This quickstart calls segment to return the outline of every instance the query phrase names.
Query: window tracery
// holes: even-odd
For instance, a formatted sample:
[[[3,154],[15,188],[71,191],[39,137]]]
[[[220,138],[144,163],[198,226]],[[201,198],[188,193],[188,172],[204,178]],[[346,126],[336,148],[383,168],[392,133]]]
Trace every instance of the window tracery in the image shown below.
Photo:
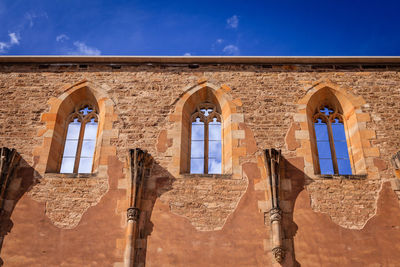
[[[190,146],[191,144],[190,155],[190,173],[199,174],[221,174],[222,170],[221,164],[222,152],[222,142],[221,115],[218,113],[215,105],[211,103],[202,103],[197,106],[195,111],[191,117],[191,139]]]
[[[343,116],[339,110],[328,105],[321,105],[316,111],[313,118],[319,166],[319,174],[326,174],[347,175],[352,173],[344,125]]]
[[[85,104],[75,108],[74,112],[70,114],[67,120],[67,130],[65,135],[64,150],[61,162],[60,173],[92,173],[93,160],[95,149],[98,124],[98,115],[96,110],[91,104]]]

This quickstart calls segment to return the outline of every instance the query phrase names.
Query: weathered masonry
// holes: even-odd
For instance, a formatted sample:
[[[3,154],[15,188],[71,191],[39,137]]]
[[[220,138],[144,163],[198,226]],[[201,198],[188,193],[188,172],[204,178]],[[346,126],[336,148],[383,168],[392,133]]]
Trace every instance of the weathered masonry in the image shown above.
[[[394,57],[52,57],[6,56],[0,58],[0,256],[4,266],[305,266],[396,266],[400,261],[400,58]]]

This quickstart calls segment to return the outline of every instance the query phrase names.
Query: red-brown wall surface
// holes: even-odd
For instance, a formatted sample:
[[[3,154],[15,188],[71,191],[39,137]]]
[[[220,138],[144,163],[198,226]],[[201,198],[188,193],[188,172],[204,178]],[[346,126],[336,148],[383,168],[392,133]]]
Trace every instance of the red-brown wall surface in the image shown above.
[[[31,182],[23,188],[23,197],[17,199],[11,217],[12,225],[5,236],[0,255],[6,266],[123,266],[126,243],[127,182],[129,178],[128,150],[137,147],[148,151],[155,160],[151,173],[147,178],[143,198],[140,233],[136,242],[138,263],[150,266],[278,266],[271,253],[270,226],[264,215],[270,208],[269,197],[266,192],[262,151],[267,148],[281,149],[284,162],[282,166],[281,205],[283,212],[283,235],[286,254],[283,266],[397,266],[400,261],[400,219],[398,199],[389,182],[396,179],[389,159],[400,147],[400,77],[397,69],[348,69],[344,70],[324,69],[315,70],[295,65],[277,65],[271,68],[254,65],[231,64],[218,66],[202,64],[196,70],[183,65],[123,65],[119,70],[104,64],[89,64],[87,69],[75,64],[63,66],[51,64],[45,68],[36,64],[1,64],[0,71],[0,146],[14,148],[20,153],[30,174],[22,172],[18,175]],[[367,176],[360,180],[315,178],[308,175],[304,158],[312,152],[301,148],[302,133],[297,121],[300,100],[310,93],[316,85],[323,83],[364,100],[359,110],[369,118],[359,124],[375,134],[367,145],[376,150],[377,154],[366,154],[367,169],[379,170],[376,177]],[[238,141],[239,161],[233,163],[241,172],[241,179],[233,180],[229,176],[179,178],[170,173],[175,164],[171,150],[174,138],[171,119],[176,109],[176,104],[189,89],[206,83],[222,89],[226,98],[233,103],[237,114],[244,114],[234,135],[242,137]],[[105,117],[110,123],[109,143],[104,151],[107,177],[67,178],[38,171],[37,165],[46,155],[41,154],[50,120],[51,107],[53,102],[69,90],[83,85],[96,90],[113,102],[113,117]]]

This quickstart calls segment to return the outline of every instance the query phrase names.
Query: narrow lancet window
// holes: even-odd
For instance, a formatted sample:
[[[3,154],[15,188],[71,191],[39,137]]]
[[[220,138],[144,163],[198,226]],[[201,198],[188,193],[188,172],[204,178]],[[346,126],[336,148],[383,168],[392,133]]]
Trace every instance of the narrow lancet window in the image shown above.
[[[74,111],[69,117],[68,123],[69,122],[64,145],[64,151],[61,163],[60,173],[91,173],[92,171],[93,160],[95,149],[97,132],[98,122],[98,116],[95,110],[89,105],[84,105],[83,107]]]
[[[338,173],[341,174],[351,174],[351,168],[346,138],[344,126],[343,122],[338,118],[336,118],[331,122],[332,128],[332,134],[335,148],[337,164],[338,166]]]
[[[204,122],[200,121],[200,117],[197,117],[193,123],[192,121],[192,129],[191,134],[192,132],[191,149],[191,173],[204,173],[204,142],[205,144],[204,135],[205,131]]]
[[[81,121],[79,121],[79,118],[73,118],[73,121],[70,122],[68,127],[67,134],[64,147],[63,159],[62,160],[60,172],[63,173],[73,173],[75,162],[77,149],[79,140],[81,124]]]
[[[191,135],[191,146],[190,173],[197,174],[221,174],[222,170],[221,161],[222,151],[221,138],[222,134],[221,123],[221,116],[217,113],[215,105],[208,103],[204,103],[197,106],[196,111],[192,114]]]
[[[221,143],[221,122],[216,119],[218,118],[214,117],[209,123],[208,128],[209,140],[208,138],[209,143],[208,156],[208,173],[211,174],[220,174],[221,172],[221,154],[222,150]]]
[[[314,125],[319,165],[319,170],[321,174],[339,174],[346,175],[352,173],[351,168],[343,120],[343,116],[336,110],[327,106],[323,106],[317,110],[314,116]]]

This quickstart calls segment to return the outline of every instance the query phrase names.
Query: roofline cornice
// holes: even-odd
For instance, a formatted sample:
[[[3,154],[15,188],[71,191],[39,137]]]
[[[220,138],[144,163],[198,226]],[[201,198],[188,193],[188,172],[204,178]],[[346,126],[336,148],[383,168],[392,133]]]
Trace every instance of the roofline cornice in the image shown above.
[[[163,64],[400,64],[400,56],[0,56],[0,63],[36,63],[40,64],[63,63],[83,63],[106,64],[144,64],[148,63]]]

